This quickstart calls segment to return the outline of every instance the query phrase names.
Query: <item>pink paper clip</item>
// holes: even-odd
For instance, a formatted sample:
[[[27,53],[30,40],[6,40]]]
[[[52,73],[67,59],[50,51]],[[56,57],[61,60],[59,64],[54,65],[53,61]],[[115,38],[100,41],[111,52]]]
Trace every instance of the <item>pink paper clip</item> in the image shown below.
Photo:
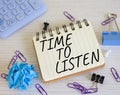
[[[109,70],[111,70],[112,74],[117,82],[120,82],[120,77],[115,68],[113,67]]]
[[[66,11],[63,12],[66,17],[73,22],[75,21],[75,18],[70,14]]]
[[[2,78],[6,79],[8,75],[4,73],[2,73],[1,76]]]
[[[16,61],[18,57],[17,56],[13,56],[8,66],[8,68],[9,70],[11,65],[12,66]]]
[[[15,53],[17,57],[18,55],[18,57],[21,61],[26,62],[27,60],[21,52],[17,50]]]
[[[40,95],[49,95],[47,93],[39,83],[35,84],[36,89],[42,94]]]

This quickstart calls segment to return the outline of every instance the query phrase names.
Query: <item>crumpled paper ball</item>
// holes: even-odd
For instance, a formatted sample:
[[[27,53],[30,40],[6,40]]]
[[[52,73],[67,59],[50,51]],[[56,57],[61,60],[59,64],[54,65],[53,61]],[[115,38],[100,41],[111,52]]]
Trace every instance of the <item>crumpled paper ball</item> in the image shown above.
[[[15,62],[15,63],[11,68],[9,71],[7,78],[7,80],[9,84],[9,88],[13,88],[17,89],[15,88],[19,89],[24,90],[28,88],[28,87],[31,83],[32,79],[37,77],[38,73],[37,75],[37,72],[35,72],[34,67],[33,65],[29,65],[28,63],[24,62],[18,63],[20,62]]]

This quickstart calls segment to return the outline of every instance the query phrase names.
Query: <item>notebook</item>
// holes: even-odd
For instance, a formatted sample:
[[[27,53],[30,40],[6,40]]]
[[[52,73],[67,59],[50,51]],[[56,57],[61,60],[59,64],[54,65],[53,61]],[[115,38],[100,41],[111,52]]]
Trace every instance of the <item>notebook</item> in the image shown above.
[[[36,34],[33,38],[33,41],[38,60],[41,73],[43,81],[45,82],[49,82],[55,80],[69,76],[81,73],[81,72],[88,71],[92,69],[104,66],[104,59],[102,53],[95,35],[95,33],[89,20],[84,19],[82,22],[78,21],[75,23],[71,23],[67,26],[68,25],[64,25],[60,28],[61,27],[56,27],[56,29],[52,31],[51,29],[48,29],[48,31],[40,33],[38,31]]]

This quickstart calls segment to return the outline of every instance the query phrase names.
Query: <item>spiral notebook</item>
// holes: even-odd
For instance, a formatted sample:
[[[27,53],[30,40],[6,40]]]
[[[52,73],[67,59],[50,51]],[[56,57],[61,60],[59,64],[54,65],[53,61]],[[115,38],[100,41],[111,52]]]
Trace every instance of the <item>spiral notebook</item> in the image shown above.
[[[42,77],[45,82],[47,82],[58,79],[73,75],[96,68],[104,66],[104,59],[100,48],[96,38],[95,33],[90,22],[85,19],[82,21],[77,21],[75,24],[71,23],[68,26],[64,25],[60,28],[61,27],[56,27],[56,30],[53,31],[50,29],[49,28],[47,32],[43,32],[41,33],[37,32],[35,36],[33,37],[33,41],[35,48],[38,60],[41,73]]]

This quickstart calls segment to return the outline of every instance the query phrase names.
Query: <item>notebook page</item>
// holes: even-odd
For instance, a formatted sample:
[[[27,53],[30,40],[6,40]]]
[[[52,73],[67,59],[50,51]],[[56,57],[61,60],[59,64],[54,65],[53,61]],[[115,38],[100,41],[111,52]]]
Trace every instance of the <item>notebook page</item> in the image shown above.
[[[48,81],[63,77],[69,75],[77,73],[83,71],[98,67],[104,65],[104,59],[103,57],[98,43],[93,29],[89,21],[89,26],[86,26],[83,21],[82,24],[82,28],[79,28],[77,24],[74,24],[75,30],[72,30],[70,25],[67,28],[68,32],[65,32],[63,28],[59,29],[60,33],[61,32],[58,36],[55,29],[55,31],[52,31],[53,35],[53,37],[50,37],[49,33],[46,33],[46,39],[43,39],[42,35],[40,35],[39,39],[41,40],[37,41],[36,40],[35,36],[33,39],[36,50],[37,55],[42,76],[42,77],[44,81]]]

